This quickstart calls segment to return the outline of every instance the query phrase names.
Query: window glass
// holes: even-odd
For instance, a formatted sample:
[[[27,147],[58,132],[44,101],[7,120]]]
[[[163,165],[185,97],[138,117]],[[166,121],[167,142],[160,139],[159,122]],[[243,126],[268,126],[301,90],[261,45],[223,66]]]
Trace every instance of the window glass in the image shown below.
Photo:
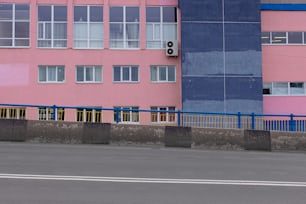
[[[81,67],[77,66],[77,81],[84,81],[84,74],[83,67]]]
[[[302,44],[303,42],[303,36],[302,34],[304,33],[300,32],[288,32],[288,43],[291,44]]]
[[[121,79],[120,74],[120,67],[114,67],[114,81],[120,81],[120,77]]]
[[[15,25],[15,37],[18,38],[29,38],[29,22],[16,22]]]
[[[59,66],[58,68],[57,66],[57,81],[61,82],[64,81],[65,77],[65,73],[64,68],[63,66]]]
[[[41,21],[51,21],[51,6],[38,6],[38,20]]]
[[[160,16],[160,7],[147,7],[146,10],[146,21],[149,22],[159,22],[161,21]]]
[[[163,7],[163,22],[169,22],[174,23],[172,22],[177,22],[177,15],[176,8],[174,7]]]
[[[300,95],[305,94],[305,92],[304,83],[302,82],[290,82],[290,95]]]
[[[139,20],[139,8],[137,7],[126,7],[126,22],[138,22]]]
[[[175,67],[171,66],[169,66],[168,69],[168,81],[175,81]]]
[[[95,70],[95,81],[100,82],[102,81],[102,68],[100,67],[96,67]]]
[[[157,74],[158,68],[155,66],[154,66],[150,68],[150,73],[151,81],[157,81]]]
[[[39,81],[44,82],[47,80],[46,77],[47,76],[46,71],[46,67],[40,66],[39,69]]]
[[[67,21],[67,7],[65,6],[54,6],[54,20],[57,21]]]
[[[0,38],[11,38],[13,37],[12,28],[13,24],[12,26],[12,22],[0,22]]]
[[[132,67],[132,81],[138,81],[138,67]]]
[[[272,43],[275,44],[286,44],[287,41],[286,32],[272,32]]]
[[[103,7],[101,6],[90,6],[90,22],[103,22]]]
[[[129,67],[123,67],[122,70],[122,79],[123,81],[127,81],[130,80],[130,76],[129,73],[130,75],[130,71]]]
[[[166,81],[167,79],[167,75],[166,71],[167,73],[167,68],[165,67],[160,67],[159,70],[159,80],[162,81]]]
[[[273,95],[288,95],[288,83],[286,82],[277,82],[273,83]]]
[[[93,68],[91,67],[86,67],[85,71],[86,69],[86,81],[93,81]]]
[[[14,5],[10,4],[0,4],[0,20],[12,20],[13,18],[13,10],[12,6]]]
[[[264,95],[268,95],[272,94],[272,83],[265,82],[264,84],[263,82],[263,93]]]
[[[270,44],[270,32],[262,32],[261,34],[262,44]]]
[[[15,19],[18,20],[28,20],[30,15],[29,9],[29,5],[25,4],[16,4],[15,7]]]
[[[110,22],[123,22],[123,7],[110,7]]]
[[[85,6],[75,6],[74,9],[74,21],[77,22],[81,22],[85,21],[86,23],[87,19],[87,7]]]

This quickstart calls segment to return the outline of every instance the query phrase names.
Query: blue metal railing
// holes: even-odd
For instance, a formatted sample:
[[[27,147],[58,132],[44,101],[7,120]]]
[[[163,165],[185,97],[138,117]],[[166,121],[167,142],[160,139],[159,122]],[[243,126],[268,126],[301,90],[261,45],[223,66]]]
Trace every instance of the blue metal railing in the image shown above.
[[[45,109],[43,108],[53,109],[53,114],[51,118],[53,120],[57,120],[57,109],[89,110],[102,111],[110,111],[114,113],[113,119],[108,120],[117,123],[124,122],[126,118],[136,117],[131,122],[142,124],[140,120],[139,114],[150,114],[151,119],[150,124],[170,124],[178,126],[188,127],[211,128],[249,129],[258,130],[283,131],[289,131],[306,132],[306,115],[282,114],[258,114],[252,113],[248,114],[237,112],[239,113],[227,113],[205,112],[194,112],[179,110],[153,110],[129,109],[117,107],[113,108],[106,108],[91,106],[68,106],[46,105],[20,104],[0,104],[0,118],[18,118],[15,111],[13,111],[15,117],[10,117],[8,112],[4,112],[11,109],[26,108],[30,108]]]

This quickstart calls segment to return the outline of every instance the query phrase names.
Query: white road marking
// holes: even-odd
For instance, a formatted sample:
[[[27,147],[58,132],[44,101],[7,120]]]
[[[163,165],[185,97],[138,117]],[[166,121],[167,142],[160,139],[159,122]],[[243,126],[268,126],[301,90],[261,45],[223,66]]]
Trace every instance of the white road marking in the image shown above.
[[[121,177],[104,177],[82,176],[72,176],[50,175],[43,175],[21,174],[0,174],[0,179],[12,179],[35,180],[46,180],[69,181],[80,181],[103,182],[108,182],[131,183],[146,183],[169,184],[196,184],[209,185],[207,184],[216,185],[228,185],[251,186],[268,186],[289,187],[306,187],[306,182],[297,182],[275,181],[263,181],[241,180],[220,180],[198,179],[175,179],[153,178],[143,178]]]

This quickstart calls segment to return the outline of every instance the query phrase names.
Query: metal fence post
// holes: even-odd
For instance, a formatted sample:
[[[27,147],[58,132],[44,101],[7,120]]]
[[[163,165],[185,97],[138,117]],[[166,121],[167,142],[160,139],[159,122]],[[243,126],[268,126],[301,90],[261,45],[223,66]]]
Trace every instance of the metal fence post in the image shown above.
[[[116,107],[115,110],[115,120],[118,125],[119,122],[119,108]]]
[[[179,128],[181,125],[181,112],[179,109],[177,112],[177,124]]]
[[[56,112],[57,108],[56,105],[53,105],[52,108],[53,109],[53,113],[52,120],[56,120],[57,116],[57,110]]]
[[[238,113],[237,117],[238,115],[237,122],[237,128],[240,129],[241,129],[241,112],[238,112]]]
[[[255,115],[253,112],[251,115],[251,129],[254,130],[255,128]]]
[[[290,114],[289,129],[289,131],[295,131],[296,130],[295,126],[294,115],[292,114]]]

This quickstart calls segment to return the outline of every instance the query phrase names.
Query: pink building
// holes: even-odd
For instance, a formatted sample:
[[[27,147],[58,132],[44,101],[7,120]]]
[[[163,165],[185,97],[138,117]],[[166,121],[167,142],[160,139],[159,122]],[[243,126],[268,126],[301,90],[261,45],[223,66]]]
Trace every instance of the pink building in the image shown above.
[[[263,105],[265,114],[306,114],[306,94],[305,90],[306,74],[305,63],[306,65],[306,25],[304,21],[306,14],[305,5],[296,4],[288,5],[273,5],[268,5],[273,9],[269,10],[264,10],[261,12],[262,22],[262,58],[264,89]]]
[[[0,104],[29,104],[107,108],[122,107],[128,111],[122,112],[121,122],[149,124],[154,123],[175,123],[175,118],[171,114],[151,116],[147,114],[138,113],[137,109],[156,110],[176,110],[181,109],[181,61],[179,56],[166,56],[166,42],[171,41],[180,44],[179,19],[177,4],[178,0],[132,0],[126,1],[116,0],[0,0]],[[96,110],[92,109],[88,110],[84,109],[79,110],[67,109],[57,109],[56,116],[57,120],[80,121],[114,122],[113,112]],[[2,110],[2,116],[9,117],[16,115],[30,119],[51,119],[53,112],[52,108],[28,108],[24,111],[15,108],[9,111]]]

